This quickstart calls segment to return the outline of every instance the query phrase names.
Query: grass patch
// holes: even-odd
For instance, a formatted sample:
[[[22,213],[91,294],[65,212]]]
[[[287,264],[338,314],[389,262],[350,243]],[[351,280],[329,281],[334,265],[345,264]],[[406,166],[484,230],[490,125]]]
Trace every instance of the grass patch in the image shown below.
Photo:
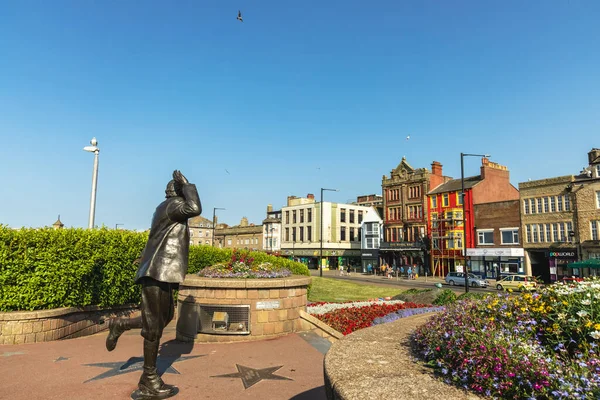
[[[383,297],[392,297],[398,295],[401,291],[401,289],[367,285],[354,283],[346,281],[328,278],[312,277],[312,286],[308,298],[310,302],[338,302],[351,301],[366,300]]]

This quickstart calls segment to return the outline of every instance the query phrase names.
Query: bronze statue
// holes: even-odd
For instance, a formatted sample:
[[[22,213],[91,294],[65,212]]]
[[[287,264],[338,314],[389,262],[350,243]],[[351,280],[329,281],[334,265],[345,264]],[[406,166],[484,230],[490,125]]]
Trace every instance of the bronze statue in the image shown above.
[[[188,265],[189,242],[188,219],[201,214],[201,204],[195,184],[190,184],[180,171],[176,170],[166,189],[166,199],[157,207],[152,220],[148,241],[140,259],[135,282],[142,285],[141,308],[141,317],[133,318],[117,318],[111,322],[106,343],[107,351],[113,351],[119,337],[124,331],[141,327],[141,334],[144,338],[144,359],[143,372],[138,385],[137,396],[143,398],[167,398],[177,393],[175,386],[165,384],[157,372],[156,364],[160,340],[165,326],[174,318],[174,303],[173,292],[184,279]]]

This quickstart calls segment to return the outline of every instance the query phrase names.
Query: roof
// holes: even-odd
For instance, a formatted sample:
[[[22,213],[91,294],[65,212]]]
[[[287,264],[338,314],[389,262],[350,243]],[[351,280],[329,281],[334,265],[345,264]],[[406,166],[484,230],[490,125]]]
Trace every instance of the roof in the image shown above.
[[[436,187],[428,193],[429,195],[434,194],[460,191],[462,188],[462,183],[461,179],[453,179]],[[482,181],[481,174],[476,176],[466,177],[464,179],[464,188],[467,189],[474,187],[477,184]]]

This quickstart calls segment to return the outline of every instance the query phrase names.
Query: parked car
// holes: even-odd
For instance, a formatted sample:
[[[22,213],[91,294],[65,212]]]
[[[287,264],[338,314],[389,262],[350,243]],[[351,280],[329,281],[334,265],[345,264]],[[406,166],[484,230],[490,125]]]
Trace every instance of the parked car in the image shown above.
[[[522,292],[527,291],[533,291],[537,290],[538,284],[535,277],[531,276],[521,275],[509,275],[497,282],[496,287],[499,290],[504,290],[508,289],[517,290]]]
[[[463,286],[465,285],[465,274],[461,272],[451,272],[446,275],[445,282],[452,286],[456,285]],[[489,282],[486,280],[471,273],[469,273],[468,280],[468,284],[472,287],[481,287],[485,288],[485,287],[489,286]]]
[[[562,282],[567,283],[578,282],[582,282],[584,279],[580,277],[573,276],[569,277],[566,276],[562,278]]]

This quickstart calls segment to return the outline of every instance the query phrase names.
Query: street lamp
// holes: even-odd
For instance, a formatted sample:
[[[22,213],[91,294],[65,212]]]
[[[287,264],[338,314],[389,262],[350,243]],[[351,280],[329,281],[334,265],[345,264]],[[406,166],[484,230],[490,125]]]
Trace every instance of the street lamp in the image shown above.
[[[93,229],[94,225],[95,213],[96,195],[97,183],[98,168],[99,156],[99,149],[97,146],[98,143],[96,138],[94,136],[90,142],[91,146],[86,146],[82,149],[85,151],[95,153],[94,162],[92,182],[92,188],[90,206],[89,220],[88,225],[88,229]]]
[[[320,250],[319,265],[320,277],[322,277],[323,276],[322,271],[322,263],[323,243],[323,237],[322,233],[323,227],[323,192],[326,191],[338,191],[338,189],[333,189],[321,188],[320,207]]]
[[[118,228],[118,226],[122,226],[125,224],[121,223],[116,223],[115,226],[115,230],[119,229]]]
[[[214,207],[213,210],[212,229],[212,233],[211,246],[214,247],[215,230],[216,220],[216,210],[227,210],[224,208]]]
[[[491,156],[489,155],[474,154],[464,153],[461,152],[461,191],[462,209],[463,235],[462,242],[464,263],[465,285],[465,293],[469,293],[469,281],[468,276],[469,270],[468,270],[466,249],[467,249],[466,237],[467,233],[466,219],[465,208],[465,201],[464,178],[464,157],[470,156],[479,157],[483,157],[488,158]]]

